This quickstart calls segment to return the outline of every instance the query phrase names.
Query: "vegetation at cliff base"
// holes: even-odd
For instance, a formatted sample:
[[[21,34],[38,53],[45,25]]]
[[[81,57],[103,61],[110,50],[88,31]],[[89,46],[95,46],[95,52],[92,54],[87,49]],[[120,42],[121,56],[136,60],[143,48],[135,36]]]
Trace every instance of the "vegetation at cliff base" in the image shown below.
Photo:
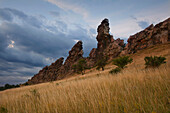
[[[166,63],[165,59],[166,61],[166,58],[165,57],[159,56],[160,57],[156,56],[152,56],[150,57],[146,57],[144,58],[145,62],[145,66],[147,66],[144,68],[149,68],[150,67],[154,68],[158,67],[162,64]]]
[[[115,67],[117,68],[111,70],[111,71],[108,72],[111,74],[116,74],[122,71],[121,70],[119,67]]]
[[[86,60],[84,59],[80,59],[76,65],[75,63],[72,67],[72,68],[74,71],[75,72],[83,74],[81,75],[85,74],[85,69],[87,68],[86,64]]]
[[[115,65],[122,69],[125,68],[126,65],[133,62],[133,59],[128,56],[123,56],[118,58],[117,58],[113,60],[113,65]]]
[[[107,63],[108,58],[107,57],[103,57],[99,59],[97,63],[96,62],[97,68],[95,69],[100,70],[101,67],[103,72],[104,70],[104,68]]]
[[[133,62],[133,59],[128,56],[124,56],[117,58],[113,60],[113,65],[114,65],[118,66],[116,68],[111,70],[111,71],[108,72],[111,74],[116,74],[120,72],[122,71],[120,70],[122,70],[127,66],[125,65],[129,64]]]

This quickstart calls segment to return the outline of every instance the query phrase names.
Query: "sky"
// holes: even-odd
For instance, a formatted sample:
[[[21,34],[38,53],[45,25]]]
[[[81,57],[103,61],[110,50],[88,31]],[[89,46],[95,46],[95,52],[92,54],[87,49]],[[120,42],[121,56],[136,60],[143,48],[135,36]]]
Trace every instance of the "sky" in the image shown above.
[[[61,57],[67,58],[68,52],[72,47],[78,40],[82,40],[83,44],[84,56],[87,57],[89,53],[92,48],[96,48],[97,44],[96,38],[97,34],[97,28],[98,26],[104,18],[108,18],[110,23],[110,34],[114,36],[115,39],[120,38],[126,41],[130,35],[132,35],[144,29],[151,24],[156,24],[170,17],[170,0],[0,0],[0,86],[1,86],[7,83],[12,84],[17,84],[24,83],[34,75],[40,71],[44,66],[49,65],[56,60]]]

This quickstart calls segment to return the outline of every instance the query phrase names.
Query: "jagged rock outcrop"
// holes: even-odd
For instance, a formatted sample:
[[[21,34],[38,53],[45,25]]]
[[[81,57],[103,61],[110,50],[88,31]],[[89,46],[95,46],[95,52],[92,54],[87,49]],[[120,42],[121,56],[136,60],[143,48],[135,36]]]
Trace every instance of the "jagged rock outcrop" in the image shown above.
[[[126,46],[124,51],[122,51],[121,55],[124,55],[134,53],[138,51],[152,46],[157,44],[161,44],[168,43],[170,40],[170,18],[168,18],[168,19],[154,26],[153,24],[148,27],[142,31],[136,34],[129,37],[128,42]]]
[[[34,75],[31,79],[31,80],[28,81],[28,84],[34,84],[46,82],[57,80],[64,78],[64,77],[69,75],[73,73],[72,66],[73,65],[80,59],[83,58],[83,52],[82,41],[78,41],[69,52],[69,55],[66,60],[64,64],[63,65],[64,58],[62,57],[55,61],[57,62],[53,63],[49,66],[44,67],[42,70],[40,70],[38,74]]]
[[[134,53],[138,51],[154,45],[159,44],[169,43],[170,41],[170,18],[168,18],[168,19],[156,25],[151,25],[142,31],[136,34],[129,37],[127,45],[125,47],[124,41],[119,38],[115,40],[114,40],[113,36],[109,34],[109,29],[110,31],[109,25],[109,21],[108,19],[104,19],[99,26],[97,30],[98,34],[96,38],[98,42],[97,47],[92,49],[89,55],[89,57],[85,58],[89,67],[91,67],[95,66],[95,65],[99,59],[107,56],[111,61],[111,59],[121,55],[125,55]],[[49,66],[44,67],[43,69],[39,71],[39,73],[33,76],[28,82],[30,84],[34,84],[52,81],[62,79],[73,74],[72,66],[77,63],[79,59],[83,58],[83,52],[82,41],[78,41],[69,52],[69,55],[65,61],[63,65],[64,58],[62,58],[58,59],[55,63],[53,63]]]
[[[34,75],[31,79],[31,80],[28,81],[28,84],[34,84],[46,82],[57,80],[56,79],[58,75],[58,71],[59,72],[61,67],[62,67],[64,59],[62,56],[60,59],[59,57],[58,61],[57,59],[55,63],[53,63],[49,66],[44,67],[42,70],[40,70],[38,74]]]
[[[98,42],[97,47],[98,48],[93,48],[90,53],[88,58],[86,59],[87,63],[88,66],[91,67],[95,66],[96,62],[102,57],[106,57],[106,56],[110,59],[111,59],[118,56],[121,52],[123,49],[124,45],[124,41],[119,39],[115,40],[114,40],[112,35],[109,34],[109,29],[110,31],[109,25],[109,21],[108,19],[104,19],[98,27],[97,31],[98,33],[97,37],[96,38]]]
[[[69,52],[69,55],[66,60],[64,64],[61,68],[59,72],[60,76],[58,76],[58,79],[61,79],[67,76],[68,76],[73,73],[72,66],[73,65],[77,63],[79,59],[83,58],[83,52],[82,41],[78,41],[72,48]]]

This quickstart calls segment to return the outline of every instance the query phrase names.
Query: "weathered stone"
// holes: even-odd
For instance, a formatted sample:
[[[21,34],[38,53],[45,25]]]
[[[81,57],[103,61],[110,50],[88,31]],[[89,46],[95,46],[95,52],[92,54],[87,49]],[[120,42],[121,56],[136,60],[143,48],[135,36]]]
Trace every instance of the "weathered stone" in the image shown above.
[[[78,41],[69,52],[69,55],[66,60],[63,66],[62,65],[60,72],[59,70],[60,77],[59,75],[58,79],[61,79],[74,73],[73,72],[72,66],[77,63],[79,59],[83,58],[83,52],[82,41]]]
[[[49,66],[44,67],[42,70],[40,70],[38,74],[35,75],[31,78],[32,79],[27,82],[30,84],[34,84],[46,82],[52,81],[64,78],[65,76],[69,76],[68,75],[73,73],[72,69],[72,65],[76,63],[80,58],[83,58],[82,41],[78,41],[69,52],[69,55],[66,60],[64,64],[63,65],[64,58],[62,58],[58,59],[55,63],[53,63]]]
[[[96,58],[97,56],[96,57],[97,53],[97,49],[95,48],[93,48],[90,53],[89,56],[91,58]]]
[[[116,43],[122,47],[124,47],[125,46],[124,41],[125,40],[122,40],[119,38],[115,40]]]
[[[97,47],[92,49],[89,55],[89,57],[85,58],[89,67],[93,67],[95,66],[97,61],[102,57],[106,57],[107,56],[111,61],[111,59],[121,55],[125,55],[137,52],[138,51],[152,46],[156,44],[160,44],[169,43],[170,41],[170,18],[168,18],[168,19],[154,26],[153,24],[148,27],[144,30],[136,34],[129,37],[127,45],[125,47],[124,41],[119,38],[115,40],[114,41],[113,36],[109,34],[109,23],[108,19],[104,19],[99,26],[97,30],[98,34],[96,38],[98,42]],[[82,42],[78,41],[69,52],[69,55],[66,60],[64,64],[63,65],[64,58],[62,58],[58,59],[55,63],[53,63],[49,66],[44,67],[43,69],[39,71],[39,73],[33,76],[28,82],[30,84],[34,84],[52,81],[62,79],[73,74],[72,66],[77,63],[79,59],[83,58],[83,51]]]
[[[34,84],[46,82],[52,81],[56,80],[56,79],[58,75],[58,73],[60,69],[63,64],[64,58],[62,57],[57,60],[56,61],[56,62],[51,64],[50,66],[46,66],[41,70],[40,70],[38,74],[34,75],[31,79],[31,80],[28,81],[28,84]]]
[[[112,35],[109,34],[109,29],[110,31],[109,25],[109,21],[108,19],[104,19],[98,27],[97,31],[98,33],[97,37],[96,38],[98,42],[97,47],[98,48],[93,48],[90,53],[88,58],[86,59],[87,63],[88,66],[91,67],[95,66],[96,62],[102,57],[106,57],[107,55],[108,59],[111,59],[118,56],[123,49],[124,45],[124,41],[119,39],[115,40],[114,40]]]
[[[126,45],[125,50],[121,52],[121,55],[132,54],[130,53],[135,53],[140,50],[150,47],[157,44],[161,44],[168,43],[170,40],[170,18],[168,18],[168,19],[154,26],[152,23],[149,27],[148,27],[142,31],[134,35],[130,36],[128,40],[128,44]]]

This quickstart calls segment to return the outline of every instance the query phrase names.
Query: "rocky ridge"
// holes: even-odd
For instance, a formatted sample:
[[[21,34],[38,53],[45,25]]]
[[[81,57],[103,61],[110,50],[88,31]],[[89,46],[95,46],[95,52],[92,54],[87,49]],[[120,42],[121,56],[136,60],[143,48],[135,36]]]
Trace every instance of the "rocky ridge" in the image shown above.
[[[76,64],[79,59],[83,58],[83,52],[82,41],[78,41],[69,52],[69,55],[66,60],[64,64],[63,65],[64,58],[62,57],[58,59],[57,59],[55,63],[53,63],[49,66],[44,67],[43,69],[39,71],[39,73],[33,76],[28,82],[28,84],[34,84],[46,82],[57,80],[61,79],[72,74],[73,72],[72,67],[71,69],[72,65]]]
[[[148,27],[142,31],[133,35],[129,37],[127,45],[125,47],[124,41],[119,38],[115,40],[112,35],[109,34],[109,29],[110,31],[109,25],[109,21],[108,19],[104,19],[99,26],[97,30],[98,34],[96,38],[98,42],[97,47],[92,49],[89,55],[89,57],[83,59],[87,60],[87,64],[90,68],[95,66],[97,61],[102,57],[106,57],[107,56],[110,60],[116,57],[129,54],[132,54],[140,50],[150,47],[154,45],[159,44],[169,43],[170,41],[170,18],[168,18],[168,19],[154,26],[153,24]],[[44,67],[43,69],[39,71],[39,73],[33,76],[28,82],[28,84],[34,84],[52,81],[62,79],[73,74],[72,65],[76,64],[77,63],[79,59],[83,58],[83,53],[82,41],[78,41],[69,52],[69,55],[66,60],[64,64],[63,65],[64,58],[60,58],[54,63],[53,63],[49,66]]]
[[[164,44],[169,42],[170,40],[170,18],[168,18],[168,19],[160,23],[155,25],[155,26],[152,24],[148,27],[142,31],[138,33],[136,33],[136,34],[129,37],[128,42],[126,46],[124,51],[121,52],[121,55],[124,55],[134,53],[138,51],[152,46],[158,44]]]

